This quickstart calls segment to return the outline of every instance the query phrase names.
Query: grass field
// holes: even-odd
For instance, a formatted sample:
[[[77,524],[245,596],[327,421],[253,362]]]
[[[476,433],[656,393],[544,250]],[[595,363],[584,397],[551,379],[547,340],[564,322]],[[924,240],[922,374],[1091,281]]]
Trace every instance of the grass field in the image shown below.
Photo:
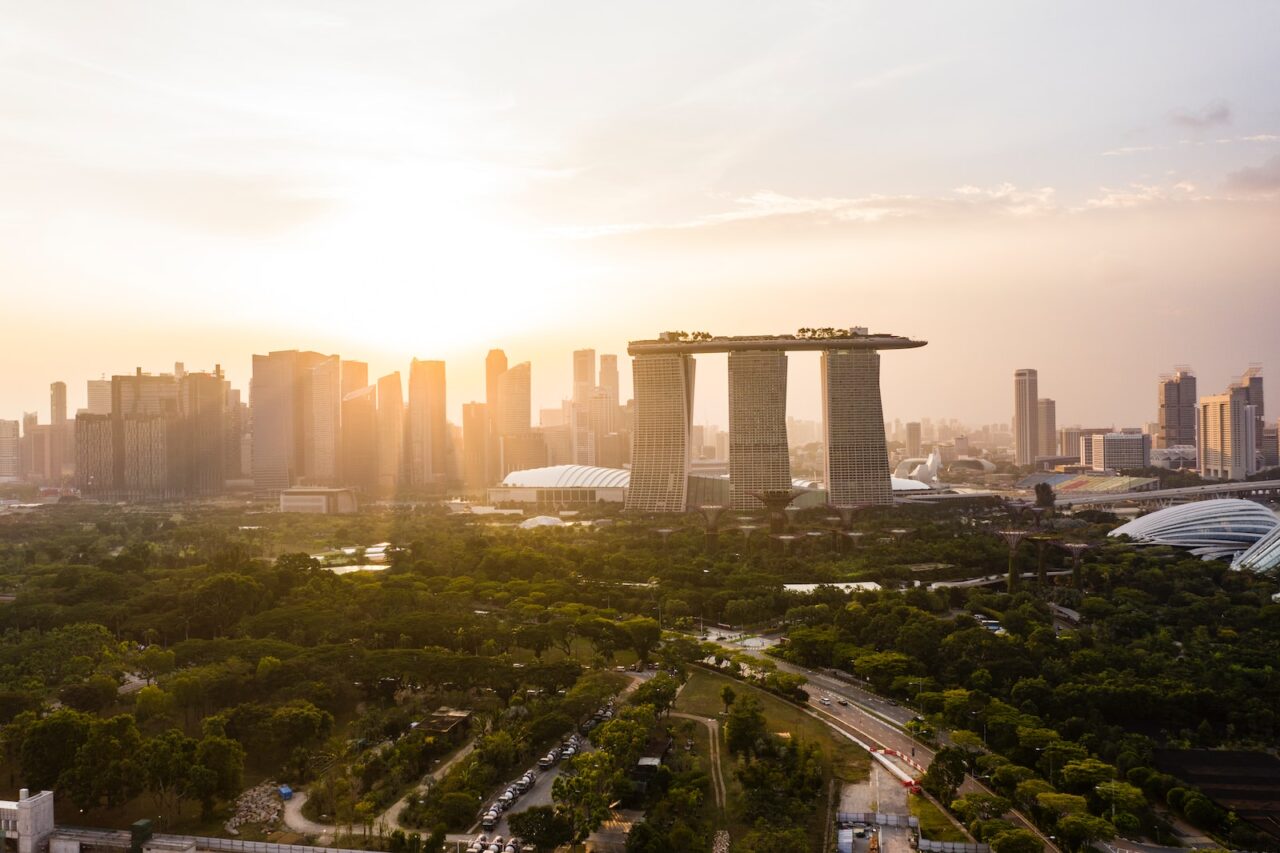
[[[824,758],[824,774],[828,782],[833,778],[843,782],[856,782],[868,779],[870,757],[851,742],[834,734],[829,727],[808,715],[801,709],[771,694],[745,683],[703,670],[698,669],[693,672],[680,694],[675,707],[677,711],[723,720],[724,705],[720,697],[724,685],[730,685],[738,697],[750,695],[759,700],[771,731],[816,744],[822,749]],[[749,829],[741,813],[741,788],[734,772],[738,762],[728,754],[723,745],[723,727],[721,727],[721,761],[727,801],[727,828],[734,839],[741,839]],[[817,850],[825,836],[828,813],[825,801],[818,809],[809,831]]]
[[[935,804],[923,796],[911,795],[908,802],[910,813],[919,819],[922,836],[931,840],[962,843],[970,841]]]

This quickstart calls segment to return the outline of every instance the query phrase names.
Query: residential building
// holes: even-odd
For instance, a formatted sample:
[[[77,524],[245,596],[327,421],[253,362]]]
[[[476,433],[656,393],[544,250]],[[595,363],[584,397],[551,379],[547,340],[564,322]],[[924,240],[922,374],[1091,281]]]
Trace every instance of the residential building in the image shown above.
[[[20,423],[16,420],[0,420],[0,483],[10,483],[19,481],[20,443]]]
[[[1233,385],[1223,394],[1202,397],[1200,402],[1198,455],[1200,475],[1210,479],[1227,480],[1240,480],[1256,472],[1257,445],[1256,408],[1249,404],[1249,391],[1246,385]]]
[[[1195,374],[1188,368],[1180,368],[1174,374],[1161,377],[1158,386],[1158,430],[1155,440],[1155,447],[1163,449],[1178,446],[1194,446],[1196,442],[1196,426],[1197,382]]]
[[[1020,369],[1015,371],[1014,392],[1014,419],[1013,423],[1015,456],[1015,464],[1022,466],[1033,465],[1039,448],[1040,434],[1038,423],[1038,372],[1033,369]]]
[[[1091,436],[1091,465],[1094,470],[1119,472],[1150,467],[1152,444],[1151,435],[1139,433],[1112,433]]]

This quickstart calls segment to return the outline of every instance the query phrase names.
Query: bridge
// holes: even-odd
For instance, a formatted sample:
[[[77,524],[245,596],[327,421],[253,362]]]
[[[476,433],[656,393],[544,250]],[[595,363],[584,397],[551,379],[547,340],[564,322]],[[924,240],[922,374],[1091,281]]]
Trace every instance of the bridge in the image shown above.
[[[1099,506],[1127,503],[1144,504],[1165,504],[1225,497],[1236,497],[1280,499],[1280,480],[1249,481],[1221,483],[1207,485],[1114,494],[1086,494],[1056,497],[1055,505],[1060,507]]]

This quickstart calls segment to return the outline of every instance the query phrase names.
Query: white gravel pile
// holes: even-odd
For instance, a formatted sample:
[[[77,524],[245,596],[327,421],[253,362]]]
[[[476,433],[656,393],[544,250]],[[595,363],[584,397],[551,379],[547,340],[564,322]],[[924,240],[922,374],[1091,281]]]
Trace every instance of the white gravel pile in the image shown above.
[[[727,830],[718,830],[713,840],[713,853],[729,853],[730,849],[730,835]]]
[[[278,784],[272,781],[265,781],[243,792],[237,799],[233,813],[224,826],[228,833],[237,835],[239,826],[249,824],[275,824],[281,818],[282,802],[277,790]]]

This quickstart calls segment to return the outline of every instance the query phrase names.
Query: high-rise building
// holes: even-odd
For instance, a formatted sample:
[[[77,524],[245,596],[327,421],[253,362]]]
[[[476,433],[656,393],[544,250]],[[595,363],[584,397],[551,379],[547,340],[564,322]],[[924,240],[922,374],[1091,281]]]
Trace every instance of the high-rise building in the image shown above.
[[[1257,439],[1256,432],[1256,408],[1249,404],[1249,391],[1246,385],[1232,385],[1224,394],[1202,397],[1200,401],[1198,460],[1200,475],[1211,479],[1228,480],[1240,480],[1256,472]]]
[[[1142,469],[1150,467],[1152,441],[1150,435],[1141,433],[1112,433],[1091,435],[1091,466],[1096,471],[1118,471]]]
[[[1161,377],[1158,386],[1158,432],[1155,439],[1156,447],[1164,449],[1180,446],[1194,446],[1196,442],[1196,424],[1197,386],[1196,376],[1189,369],[1180,368],[1174,374]]]
[[[183,496],[185,484],[181,479],[184,441],[178,380],[175,374],[146,374],[139,368],[131,375],[117,375],[112,377],[112,479],[104,489],[120,499],[131,500],[167,499]]]
[[[0,420],[0,483],[9,483],[18,481],[20,455],[19,451],[20,437],[20,423],[15,420]]]
[[[585,400],[596,387],[596,354],[594,349],[586,349],[573,352],[573,402]]]
[[[66,383],[59,381],[51,383],[50,387],[51,407],[51,424],[57,426],[67,421]]]
[[[115,478],[113,427],[112,415],[81,412],[76,417],[76,478],[78,486],[84,494],[93,496],[114,494]]]
[[[495,398],[490,402],[492,419],[495,431],[499,436],[516,435],[527,433],[531,426],[531,364],[527,361],[513,366],[496,377]]]
[[[329,356],[303,372],[301,393],[303,399],[302,474],[308,486],[334,486],[340,483],[339,460],[341,445],[341,360],[336,356]]]
[[[463,483],[470,494],[483,494],[490,482],[489,457],[488,450],[491,443],[490,436],[490,423],[486,403],[472,402],[463,405],[462,416],[463,444]]]
[[[111,381],[106,379],[87,380],[87,413],[98,415],[111,415],[111,402],[112,398]]]
[[[178,451],[177,470],[170,475],[176,478],[175,489],[185,494],[196,496],[209,496],[222,492],[225,485],[226,455],[225,446],[227,435],[225,420],[227,407],[226,397],[227,387],[220,366],[215,366],[215,373],[185,372],[179,383],[179,402],[182,421],[182,441]]]
[[[378,431],[377,386],[368,385],[344,395],[342,402],[341,459],[342,481],[344,485],[359,489],[368,494],[374,494],[379,488]]]
[[[601,354],[599,358],[599,387],[606,391],[614,407],[618,406],[620,399],[620,385],[617,354]]]
[[[344,401],[347,396],[355,392],[363,390],[369,386],[368,364],[365,362],[342,359],[341,364],[341,397]]]
[[[905,452],[907,458],[920,458],[922,454],[922,443],[921,422],[908,422],[905,427],[906,431]]]
[[[1039,437],[1037,456],[1058,456],[1058,447],[1056,425],[1056,401],[1049,398],[1040,398],[1037,402],[1037,425]]]
[[[1040,435],[1038,423],[1038,375],[1036,369],[1020,369],[1015,371],[1014,394],[1014,430],[1015,464],[1022,466],[1033,465],[1039,449]]]
[[[309,376],[310,371],[329,360],[337,361],[337,357],[309,351],[288,350],[253,356],[253,375],[250,388],[250,418],[252,425],[252,471],[255,491],[273,493],[290,487],[305,477],[314,476],[307,466],[306,447],[311,442],[311,466],[317,467],[329,440],[328,436],[318,442],[313,433],[309,438],[307,429],[328,429],[329,416],[324,415],[324,397],[330,392],[335,399],[340,391],[336,377],[332,386],[324,384],[337,368],[322,371],[317,378]],[[336,454],[336,425],[332,437]],[[318,383],[320,387],[319,401],[314,393]]]
[[[1272,468],[1280,466],[1280,421],[1268,427],[1264,427],[1262,450],[1263,464],[1265,468]]]
[[[503,349],[494,349],[489,351],[486,357],[486,395],[485,402],[492,409],[497,404],[498,386],[499,377],[508,370],[508,360]]]
[[[840,508],[864,503],[892,504],[892,495],[879,380],[880,372],[880,355],[874,349],[830,349],[821,351],[821,387],[825,436],[825,473],[829,503]]]
[[[399,372],[394,372],[379,379],[377,385],[377,476],[378,492],[391,496],[397,491],[402,481],[404,465],[404,452],[405,420],[403,386]]]
[[[1246,404],[1254,408],[1255,420],[1254,429],[1257,449],[1261,452],[1265,426],[1265,411],[1262,369],[1260,365],[1253,365],[1242,375],[1239,384],[1245,390]]]
[[[696,363],[690,355],[676,353],[637,354],[633,361],[634,398],[636,402],[635,428],[632,449],[632,472],[626,499],[626,509],[645,512],[685,512],[689,459],[688,443],[691,423]]]
[[[445,362],[413,359],[410,366],[407,419],[408,438],[406,452],[410,485],[415,486],[443,487],[447,483],[449,472],[449,441],[446,409]]]
[[[728,356],[730,506],[736,509],[755,509],[762,505],[754,494],[761,492],[785,492],[792,488],[786,425],[787,356],[785,351],[733,351]]]

